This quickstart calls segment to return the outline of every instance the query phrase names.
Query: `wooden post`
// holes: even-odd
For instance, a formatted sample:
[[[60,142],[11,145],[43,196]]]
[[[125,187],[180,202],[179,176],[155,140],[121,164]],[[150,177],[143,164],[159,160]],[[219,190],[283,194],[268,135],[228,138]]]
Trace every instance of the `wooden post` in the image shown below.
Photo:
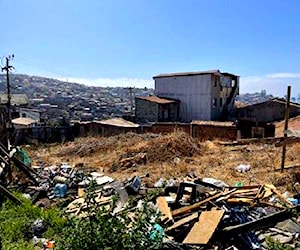
[[[0,187],[0,193],[1,193],[13,202],[17,204],[18,205],[22,204],[22,202],[10,192],[4,187],[1,184]]]
[[[291,86],[288,86],[287,91],[286,103],[285,112],[285,121],[284,134],[284,138],[288,137],[287,136],[286,131],[288,129],[288,125],[290,109],[290,100],[291,90]],[[286,144],[283,145],[282,156],[281,169],[281,173],[283,172],[285,163],[286,149]]]

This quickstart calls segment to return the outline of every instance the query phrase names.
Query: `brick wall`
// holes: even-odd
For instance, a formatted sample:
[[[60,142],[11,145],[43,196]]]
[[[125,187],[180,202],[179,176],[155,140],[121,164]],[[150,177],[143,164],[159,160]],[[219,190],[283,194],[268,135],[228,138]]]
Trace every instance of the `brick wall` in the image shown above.
[[[231,141],[236,140],[237,136],[237,130],[236,126],[227,126],[207,125],[203,125],[193,124],[192,127],[192,135],[193,137],[203,141],[208,140],[216,140],[214,139],[225,141]]]

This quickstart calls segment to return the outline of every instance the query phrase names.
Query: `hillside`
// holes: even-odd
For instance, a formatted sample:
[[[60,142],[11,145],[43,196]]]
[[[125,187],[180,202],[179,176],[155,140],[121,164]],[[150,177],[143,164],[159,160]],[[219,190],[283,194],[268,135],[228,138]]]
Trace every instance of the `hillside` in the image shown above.
[[[30,107],[37,109],[46,111],[43,119],[48,123],[55,124],[58,117],[63,117],[67,120],[91,120],[104,119],[114,117],[118,117],[126,115],[131,115],[134,109],[134,96],[147,96],[153,93],[153,89],[142,88],[134,88],[130,90],[126,88],[93,87],[80,84],[61,81],[54,79],[36,76],[32,76],[16,74],[11,74],[10,78],[11,82],[11,92],[17,94],[27,94],[30,103]],[[6,80],[3,74],[0,77],[0,92],[6,92]]]

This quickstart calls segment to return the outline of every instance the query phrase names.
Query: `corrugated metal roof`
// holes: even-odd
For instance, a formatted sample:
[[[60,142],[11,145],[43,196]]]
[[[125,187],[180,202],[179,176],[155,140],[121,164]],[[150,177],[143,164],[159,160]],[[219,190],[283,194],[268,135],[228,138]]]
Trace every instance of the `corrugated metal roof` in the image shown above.
[[[107,125],[114,126],[122,127],[135,128],[139,127],[139,125],[129,121],[125,120],[122,118],[114,118],[110,119],[98,121],[95,121],[95,123]]]
[[[14,124],[20,125],[24,125],[26,126],[30,125],[34,123],[37,123],[37,121],[30,118],[22,117],[18,117],[20,118],[13,119],[12,122]]]
[[[191,124],[200,125],[218,126],[231,127],[236,125],[233,125],[233,122],[228,122],[212,121],[207,121],[197,120],[193,120],[191,123]]]
[[[203,71],[187,72],[169,73],[160,74],[152,77],[154,78],[152,79],[159,78],[168,77],[183,76],[200,75],[210,74],[222,76],[220,75],[227,75],[239,77],[237,75],[226,72],[223,73],[218,70],[206,70],[208,71]]]
[[[242,110],[242,109],[246,109],[252,106],[257,106],[263,104],[263,103],[272,102],[280,103],[281,104],[286,105],[286,100],[281,98],[273,98],[260,102],[252,104],[249,104],[245,106],[237,108],[237,109]],[[291,102],[290,101],[290,106],[291,106],[295,107],[300,108],[300,104],[299,103]]]
[[[152,77],[155,78],[153,79],[158,78],[169,77],[180,76],[184,76],[197,75],[212,74],[217,75],[221,75],[221,72],[218,70],[208,70],[206,71],[189,72],[167,73],[163,74],[160,74]]]
[[[137,99],[140,99],[145,100],[151,102],[157,103],[160,104],[165,104],[174,103],[177,101],[173,100],[162,98],[155,96],[148,96],[146,97],[137,97]]]

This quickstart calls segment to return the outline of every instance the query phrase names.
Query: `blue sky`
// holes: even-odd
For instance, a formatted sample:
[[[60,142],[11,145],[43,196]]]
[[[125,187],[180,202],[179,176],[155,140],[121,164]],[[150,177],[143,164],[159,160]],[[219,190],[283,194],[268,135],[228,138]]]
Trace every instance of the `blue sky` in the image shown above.
[[[0,57],[9,54],[15,54],[14,64],[17,73],[25,73],[66,79],[92,85],[129,85],[139,87],[153,87],[152,76],[161,73],[196,71],[216,69],[241,75],[241,92],[254,92],[263,89],[277,95],[284,95],[288,84],[292,84],[292,94],[300,93],[300,70],[299,66],[300,52],[300,0],[294,0],[176,0],[0,0],[2,31],[0,41]]]

